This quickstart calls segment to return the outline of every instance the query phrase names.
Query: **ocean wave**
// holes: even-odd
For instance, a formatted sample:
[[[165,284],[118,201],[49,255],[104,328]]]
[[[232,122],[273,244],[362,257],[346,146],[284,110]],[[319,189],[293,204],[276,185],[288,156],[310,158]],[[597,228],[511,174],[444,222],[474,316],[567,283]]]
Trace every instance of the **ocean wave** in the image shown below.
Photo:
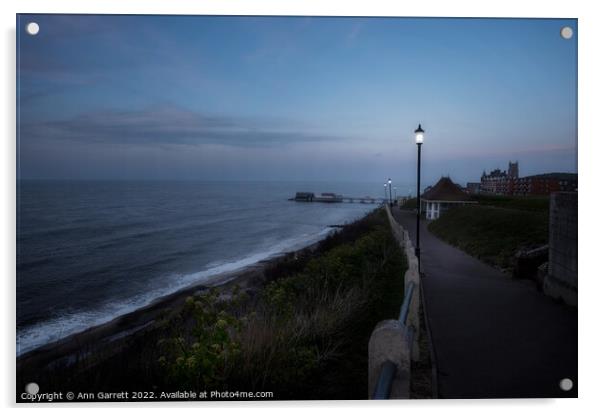
[[[238,260],[211,264],[204,270],[194,273],[168,276],[153,282],[159,286],[123,302],[109,302],[96,309],[87,311],[76,311],[22,328],[17,328],[17,356],[47,344],[83,331],[92,327],[106,323],[117,317],[134,311],[150,304],[154,301],[162,297],[176,292],[192,285],[201,284],[218,284],[216,277],[224,274],[236,271],[285,252],[297,250],[321,240],[333,231],[329,226],[316,233],[307,233],[275,243],[265,250],[253,254]]]

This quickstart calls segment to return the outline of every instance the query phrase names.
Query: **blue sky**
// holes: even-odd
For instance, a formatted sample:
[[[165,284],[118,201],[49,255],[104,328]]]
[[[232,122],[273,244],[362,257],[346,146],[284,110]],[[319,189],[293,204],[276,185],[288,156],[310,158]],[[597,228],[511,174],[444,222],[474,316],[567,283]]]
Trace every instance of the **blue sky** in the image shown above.
[[[408,183],[415,179],[416,155],[412,132],[420,122],[426,131],[423,158],[425,186],[448,174],[458,183],[477,180],[484,169],[505,168],[509,160],[519,160],[521,176],[554,171],[576,172],[576,75],[577,39],[562,39],[560,29],[568,24],[577,33],[577,20],[257,17],[38,15],[19,15],[18,28],[19,177],[46,179],[336,180],[378,182],[388,177]],[[39,35],[28,36],[24,26],[32,20],[40,23]]]

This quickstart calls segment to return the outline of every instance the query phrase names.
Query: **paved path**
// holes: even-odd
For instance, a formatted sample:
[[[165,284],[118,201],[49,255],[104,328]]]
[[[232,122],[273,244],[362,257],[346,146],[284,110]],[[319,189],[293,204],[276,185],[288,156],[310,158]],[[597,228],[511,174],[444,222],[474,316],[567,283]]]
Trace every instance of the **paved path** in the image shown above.
[[[560,304],[536,290],[532,282],[513,279],[429,234],[424,220],[421,230],[422,271],[426,274],[422,280],[426,306],[438,367],[439,397],[445,398],[566,397],[577,397],[577,313],[575,309]],[[393,212],[396,219],[409,232],[415,243],[415,214],[395,208]],[[570,377],[575,383],[574,389],[566,394],[559,387],[559,380]]]

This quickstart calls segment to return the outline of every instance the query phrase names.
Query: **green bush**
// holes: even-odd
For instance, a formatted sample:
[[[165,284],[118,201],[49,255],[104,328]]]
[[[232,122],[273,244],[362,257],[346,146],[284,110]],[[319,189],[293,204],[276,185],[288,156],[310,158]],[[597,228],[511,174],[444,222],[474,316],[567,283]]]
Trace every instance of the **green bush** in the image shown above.
[[[234,339],[235,334],[240,331],[243,321],[239,319],[229,311],[230,307],[237,300],[233,300],[226,304],[218,300],[217,290],[211,290],[203,294],[195,296],[191,296],[186,299],[186,305],[183,313],[188,314],[194,319],[195,323],[188,340],[183,336],[179,336],[166,340],[160,340],[159,343],[162,347],[166,342],[169,347],[167,356],[163,355],[159,359],[159,363],[166,367],[167,376],[178,385],[187,386],[212,385],[226,380],[228,365],[228,361],[234,360],[240,352],[240,346]]]

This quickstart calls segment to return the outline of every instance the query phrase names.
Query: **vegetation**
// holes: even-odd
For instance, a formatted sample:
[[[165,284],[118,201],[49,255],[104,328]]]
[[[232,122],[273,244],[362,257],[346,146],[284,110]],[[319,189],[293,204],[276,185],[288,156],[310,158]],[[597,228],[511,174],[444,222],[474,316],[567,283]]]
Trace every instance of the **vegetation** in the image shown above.
[[[227,300],[220,301],[214,291],[189,299],[184,314],[195,317],[191,336],[179,335],[164,343],[170,346],[159,360],[168,373],[170,382],[180,388],[233,390],[274,391],[276,398],[284,399],[321,398],[364,398],[367,390],[367,344],[373,327],[379,320],[396,317],[403,297],[403,284],[404,258],[386,226],[381,212],[371,217],[369,230],[355,241],[334,246],[320,256],[309,260],[299,272],[274,280],[267,285],[255,302],[249,302],[238,294]]]
[[[476,201],[482,206],[489,206],[519,210],[543,212],[547,212],[549,207],[549,196],[527,196],[523,197],[515,196],[510,196],[490,195],[481,194],[477,195],[472,195],[471,198]],[[399,208],[406,209],[416,209],[416,198],[410,198]]]
[[[549,208],[549,196],[524,196],[526,197],[508,196],[486,195],[481,194],[473,196],[473,199],[479,202],[479,205],[521,210],[543,212],[547,213]]]
[[[392,236],[383,210],[379,210],[348,226],[321,242],[317,248],[290,255],[265,270],[266,281],[263,287],[250,291],[213,289],[187,298],[183,308],[164,312],[152,326],[138,335],[121,338],[110,347],[99,350],[82,345],[81,354],[67,358],[73,363],[42,371],[36,365],[18,371],[17,378],[26,383],[35,375],[41,385],[59,391],[80,391],[84,385],[87,391],[117,391],[121,390],[158,391],[190,390],[203,391],[273,391],[275,399],[364,399],[367,392],[368,340],[377,321],[397,317],[403,297],[403,277],[406,267],[405,257]]]
[[[540,208],[535,209],[541,203],[528,200],[521,202],[515,199],[495,199],[491,198],[489,206],[465,206],[451,209],[429,224],[429,230],[442,239],[472,255],[488,263],[503,269],[511,267],[512,258],[518,249],[536,247],[548,243],[548,213]],[[492,205],[497,203],[509,206],[518,206],[529,207],[524,210],[514,209],[498,208]]]

